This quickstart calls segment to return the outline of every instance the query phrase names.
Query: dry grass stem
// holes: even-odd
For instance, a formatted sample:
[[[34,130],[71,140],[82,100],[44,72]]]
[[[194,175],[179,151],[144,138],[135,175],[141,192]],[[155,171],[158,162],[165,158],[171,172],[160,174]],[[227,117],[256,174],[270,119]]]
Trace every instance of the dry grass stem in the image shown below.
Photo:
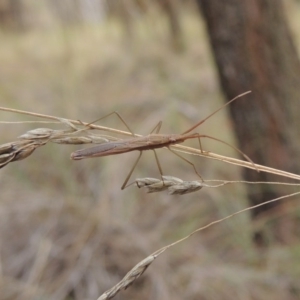
[[[9,125],[15,124],[13,125],[18,124],[22,124],[20,125],[29,124],[59,124],[62,122],[58,122],[42,121],[0,121],[0,124],[11,124]]]
[[[175,146],[171,146],[173,150],[183,153],[200,156],[203,157],[212,159],[217,160],[231,164],[252,169],[285,177],[297,180],[300,180],[300,175],[280,170],[257,164],[256,163],[254,164],[250,162],[217,154],[210,152],[204,151],[194,148],[181,145],[177,145]]]
[[[132,136],[132,133],[112,128],[92,124],[85,122],[48,115],[19,110],[10,108],[0,107],[0,110],[9,112],[38,117],[63,123],[70,128],[68,131],[63,131],[48,129],[36,129],[31,132],[31,136],[34,140],[42,137],[38,136],[44,134],[44,139],[46,139],[46,133],[48,130],[48,140],[58,143],[67,144],[75,144],[98,143],[119,139],[108,136],[91,134],[78,137],[79,136],[73,137],[74,133],[87,132],[94,129],[100,130],[123,135]],[[224,156],[210,152],[204,151],[194,148],[181,145],[174,145],[170,147],[175,151],[205,157],[244,167],[285,177],[293,179],[300,180],[300,175],[295,174],[272,168],[246,161]],[[87,126],[82,129],[77,128],[76,125]],[[41,145],[36,146],[27,156],[31,154],[34,150],[36,148]],[[4,165],[10,162],[9,157],[8,158],[8,162],[4,164]],[[136,134],[139,138],[141,135]],[[46,132],[40,132],[44,130]]]
[[[108,136],[91,134],[89,132],[87,135],[73,137],[75,132],[79,133],[80,132],[96,129],[128,136],[132,136],[132,133],[112,128],[92,124],[76,120],[61,118],[54,116],[36,113],[20,110],[10,108],[0,107],[0,111],[4,111],[43,118],[60,122],[68,126],[72,130],[63,131],[48,129],[36,129],[32,131],[30,135],[34,141],[29,140],[29,144],[33,142],[35,145],[27,149],[28,156],[38,147],[45,144],[35,143],[36,139],[41,139],[40,134],[45,136],[42,138],[46,139],[46,133],[48,130],[48,140],[54,142],[64,144],[76,144],[99,143],[119,139]],[[194,148],[181,145],[174,145],[170,147],[175,151],[200,156],[225,162],[231,164],[277,175],[293,179],[300,180],[300,175],[295,174],[253,163],[246,161],[224,156],[210,152],[204,151]],[[7,157],[2,156],[2,160],[0,157],[2,163],[1,167],[12,161],[17,160],[13,158],[17,155],[15,154],[6,153]],[[87,126],[83,129],[79,129],[75,126],[78,125]],[[29,149],[33,149],[30,153]],[[136,134],[136,136],[142,136],[137,134]],[[7,146],[8,144],[2,146]],[[45,130],[45,132],[41,131]]]
[[[161,248],[150,255],[139,263],[127,273],[125,277],[117,284],[107,291],[100,296],[97,300],[102,300],[111,299],[120,291],[127,288],[129,286],[139,277],[143,274],[152,262],[161,254],[170,248],[188,239],[195,234],[214,225],[218,224],[235,216],[239,214],[243,213],[270,203],[276,202],[281,200],[295,196],[300,194],[300,192],[296,192],[291,194],[279,197],[244,209],[238,211],[223,218],[211,222],[206,225],[199,228],[195,230],[186,236],[168,245]]]

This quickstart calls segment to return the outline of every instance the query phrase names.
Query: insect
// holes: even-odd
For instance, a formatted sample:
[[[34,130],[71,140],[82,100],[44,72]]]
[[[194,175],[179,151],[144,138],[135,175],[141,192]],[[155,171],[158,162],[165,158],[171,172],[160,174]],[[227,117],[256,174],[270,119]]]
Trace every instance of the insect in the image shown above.
[[[251,159],[241,151],[235,147],[223,141],[213,137],[196,133],[190,133],[195,129],[216,113],[237,99],[250,93],[252,91],[248,91],[239,95],[228,102],[212,113],[207,117],[196,124],[181,134],[160,134],[159,132],[162,124],[161,120],[154,128],[148,136],[136,136],[121,116],[116,112],[114,112],[104,117],[106,117],[115,113],[120,119],[131,133],[134,136],[131,138],[108,142],[93,147],[81,149],[76,151],[71,154],[71,159],[76,160],[80,160],[85,158],[100,157],[120,154],[135,151],[140,151],[139,155],[123,184],[121,188],[122,190],[128,186],[127,184],[133,172],[141,157],[144,150],[153,150],[157,164],[162,179],[163,181],[163,173],[155,149],[166,147],[173,153],[191,165],[196,173],[201,179],[203,182],[203,179],[196,169],[193,163],[174,151],[169,146],[182,143],[188,139],[198,138],[201,152],[202,148],[200,138],[209,138],[223,143],[239,152],[242,156],[252,163]]]

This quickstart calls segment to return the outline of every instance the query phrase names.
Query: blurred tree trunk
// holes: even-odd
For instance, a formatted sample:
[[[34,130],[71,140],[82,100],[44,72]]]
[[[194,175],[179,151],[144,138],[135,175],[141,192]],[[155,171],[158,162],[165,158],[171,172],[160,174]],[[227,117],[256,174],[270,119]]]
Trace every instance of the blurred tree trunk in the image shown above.
[[[230,105],[230,109],[241,150],[247,154],[255,162],[268,166],[300,174],[300,159],[295,159],[300,153],[300,144],[298,140],[300,135],[300,126],[298,112],[300,97],[299,93],[300,83],[300,66],[295,48],[285,18],[282,3],[278,0],[250,0],[246,1],[234,0],[221,1],[217,0],[197,0],[206,22],[210,40],[214,55],[222,88],[228,100],[242,92],[252,90],[252,94]],[[273,186],[265,185],[251,185],[248,189],[248,195],[252,205],[281,196],[283,191]],[[280,179],[263,172],[258,173],[245,168],[244,175],[246,180],[253,181],[272,181]],[[279,241],[289,242],[285,219],[285,224],[274,230],[273,237]],[[261,214],[283,203],[274,203],[271,205],[263,206],[253,211],[253,218],[257,218]],[[265,243],[265,239],[261,231],[255,235],[255,241]]]
[[[23,23],[23,6],[21,0],[0,0],[0,26],[8,30],[13,30],[17,31],[23,29],[24,24]]]

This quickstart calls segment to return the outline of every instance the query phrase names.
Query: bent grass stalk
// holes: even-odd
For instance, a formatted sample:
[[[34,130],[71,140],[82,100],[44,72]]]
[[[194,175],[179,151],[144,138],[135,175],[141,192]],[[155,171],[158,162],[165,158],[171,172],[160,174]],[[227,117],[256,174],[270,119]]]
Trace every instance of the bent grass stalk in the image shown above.
[[[167,250],[185,241],[197,233],[206,229],[214,225],[218,224],[227,220],[239,214],[243,213],[270,203],[276,202],[288,198],[295,196],[300,194],[300,192],[296,192],[291,194],[283,196],[270,200],[264,202],[238,211],[225,217],[211,222],[206,225],[199,228],[195,230],[186,236],[172,243],[165,246],[154,252],[133,267],[125,276],[122,280],[110,289],[103,293],[97,300],[106,300],[114,298],[120,291],[126,289],[135,282],[135,280],[139,278],[147,269],[154,261],[154,260]]]

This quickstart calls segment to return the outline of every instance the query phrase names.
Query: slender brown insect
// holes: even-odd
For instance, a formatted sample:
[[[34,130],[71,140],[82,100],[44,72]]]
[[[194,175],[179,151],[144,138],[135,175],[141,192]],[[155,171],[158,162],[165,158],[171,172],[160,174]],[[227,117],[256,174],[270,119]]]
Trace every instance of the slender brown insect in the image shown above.
[[[248,91],[241,94],[231,100],[202,120],[181,134],[161,134],[159,133],[162,123],[161,121],[158,123],[149,135],[140,137],[135,135],[120,115],[116,112],[114,112],[104,117],[106,117],[115,113],[120,119],[132,134],[133,138],[124,139],[116,141],[104,143],[93,147],[77,150],[71,154],[71,159],[76,160],[80,160],[85,158],[100,157],[125,153],[132,151],[140,151],[140,153],[121,188],[122,190],[127,187],[127,183],[140,159],[141,155],[144,150],[153,150],[160,174],[163,181],[163,173],[155,149],[166,147],[173,153],[191,165],[198,176],[203,180],[201,176],[197,171],[193,163],[171,149],[169,146],[182,143],[188,139],[198,138],[201,152],[202,150],[200,138],[209,138],[221,142],[234,149],[249,161],[253,163],[250,158],[237,148],[223,141],[213,137],[196,133],[189,133],[192,131],[203,123],[213,115],[237,99],[251,92],[252,91]]]

